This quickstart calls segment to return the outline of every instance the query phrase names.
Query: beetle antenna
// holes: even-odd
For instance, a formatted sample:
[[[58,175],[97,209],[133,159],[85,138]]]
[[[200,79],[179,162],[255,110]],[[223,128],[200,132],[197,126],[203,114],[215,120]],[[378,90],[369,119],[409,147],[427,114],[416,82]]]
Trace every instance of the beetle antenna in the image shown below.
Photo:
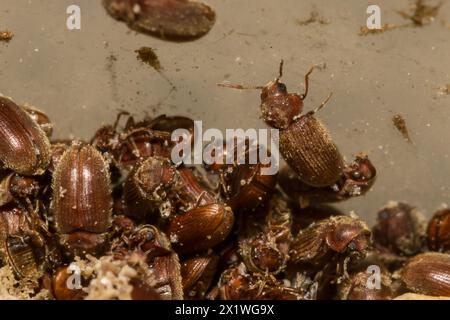
[[[256,89],[261,90],[265,87],[263,86],[246,86],[238,84],[224,83],[218,83],[217,85],[221,87],[231,88],[241,90],[249,90]]]
[[[305,81],[304,79],[305,85],[305,91],[304,93],[300,95],[301,99],[304,100],[307,96],[309,89],[309,77],[315,68],[318,68],[318,65],[315,65],[311,66],[307,73],[305,75]]]
[[[333,94],[333,92],[331,92],[325,100],[317,107],[313,110],[307,113],[311,115],[312,115],[316,113],[320,110],[328,103],[331,98]]]

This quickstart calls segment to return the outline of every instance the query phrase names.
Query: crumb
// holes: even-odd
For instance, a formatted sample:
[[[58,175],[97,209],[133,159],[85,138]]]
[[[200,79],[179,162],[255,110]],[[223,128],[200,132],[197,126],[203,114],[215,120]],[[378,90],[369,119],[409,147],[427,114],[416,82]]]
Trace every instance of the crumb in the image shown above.
[[[408,142],[412,142],[411,141],[408,129],[406,123],[405,119],[399,114],[392,116],[392,121],[396,129],[401,133],[405,140],[407,140]]]
[[[0,31],[0,41],[9,42],[11,39],[12,41],[13,36],[14,36],[12,32],[7,30],[3,30],[5,31]]]
[[[319,15],[319,13],[315,10],[314,10],[310,12],[310,17],[307,19],[303,20],[297,19],[296,21],[298,25],[303,26],[311,24],[316,22],[322,25],[325,25],[330,23],[329,20],[325,19]]]
[[[140,61],[149,65],[159,72],[163,69],[161,65],[158,57],[153,49],[149,47],[141,47],[141,48],[135,51],[138,55],[137,57]]]
[[[447,84],[438,88],[438,94],[442,96],[445,96],[450,95],[450,84]]]
[[[382,29],[370,29],[366,26],[361,27],[360,30],[359,35],[362,36],[370,34],[377,34],[392,30],[401,27],[396,25],[390,24],[385,24],[380,28]]]
[[[440,2],[436,5],[429,5],[425,4],[425,0],[416,0],[412,7],[412,13],[407,13],[403,11],[398,11],[399,14],[404,18],[411,21],[414,26],[422,27],[423,26],[431,23],[436,17],[439,12],[440,7],[442,6],[442,2]]]
[[[38,283],[34,281],[20,280],[16,279],[13,272],[10,267],[6,266],[0,268],[0,300],[46,300],[53,299],[49,291],[45,289],[40,290],[36,291],[38,288]]]

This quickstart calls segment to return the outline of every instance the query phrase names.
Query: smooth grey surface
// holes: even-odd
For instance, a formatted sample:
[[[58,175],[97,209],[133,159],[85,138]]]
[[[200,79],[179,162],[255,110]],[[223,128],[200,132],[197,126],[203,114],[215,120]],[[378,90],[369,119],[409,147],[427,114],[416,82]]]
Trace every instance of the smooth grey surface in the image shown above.
[[[366,5],[376,3],[382,7],[382,23],[401,23],[405,21],[394,11],[408,8],[410,1],[313,0],[208,0],[218,15],[217,23],[208,35],[196,41],[185,43],[168,42],[130,31],[125,24],[117,22],[108,16],[98,0],[0,0],[0,29],[11,29],[16,37],[8,44],[0,43],[0,91],[20,103],[28,102],[45,110],[55,122],[55,138],[70,137],[90,138],[100,124],[113,121],[117,109],[127,109],[139,116],[163,113],[188,115],[204,121],[204,127],[229,128],[265,128],[259,116],[259,92],[229,90],[217,87],[216,83],[226,80],[250,84],[264,84],[275,77],[280,59],[285,58],[285,81],[290,91],[302,91],[303,75],[312,64],[326,63],[327,69],[313,73],[310,94],[305,103],[306,111],[317,106],[331,90],[334,94],[332,101],[318,115],[326,124],[344,155],[350,160],[353,154],[362,151],[368,152],[380,173],[372,192],[363,197],[342,203],[339,207],[354,211],[373,222],[377,209],[389,200],[401,200],[417,205],[430,214],[443,203],[449,202],[450,190],[449,142],[450,138],[450,96],[438,95],[438,88],[450,82],[450,4],[445,0],[438,17],[430,26],[390,31],[380,35],[358,36],[359,28],[366,22]],[[178,89],[169,96],[170,86],[157,72],[137,61],[134,51],[142,46],[149,46],[155,49],[165,70],[165,74]],[[82,10],[82,31],[69,31],[66,27],[66,7],[71,4],[79,4]],[[392,126],[391,116],[400,112],[407,121],[414,144],[408,144]],[[331,23],[300,26],[296,19],[307,19],[314,8]],[[114,55],[118,61],[110,62],[109,55]]]

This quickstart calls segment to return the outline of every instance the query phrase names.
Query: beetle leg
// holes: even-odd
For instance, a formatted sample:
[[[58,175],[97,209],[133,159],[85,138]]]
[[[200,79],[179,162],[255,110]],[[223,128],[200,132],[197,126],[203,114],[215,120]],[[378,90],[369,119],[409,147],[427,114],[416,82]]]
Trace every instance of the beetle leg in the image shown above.
[[[131,117],[129,112],[122,110],[118,113],[118,114],[115,121],[113,127],[115,132],[117,128],[119,123],[122,116],[129,116],[129,119],[127,121],[127,125],[130,118],[132,119],[132,117]]]
[[[319,111],[328,103],[331,98],[333,94],[333,92],[331,92],[325,100],[317,107],[313,110],[308,112],[306,115],[313,115]]]

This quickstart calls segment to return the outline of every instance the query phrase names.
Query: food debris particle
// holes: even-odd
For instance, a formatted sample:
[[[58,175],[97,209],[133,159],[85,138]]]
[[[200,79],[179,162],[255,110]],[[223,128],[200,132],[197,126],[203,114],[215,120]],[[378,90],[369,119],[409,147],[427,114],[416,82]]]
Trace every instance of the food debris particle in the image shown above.
[[[443,96],[450,95],[450,84],[446,84],[446,85],[439,87],[438,94]]]
[[[360,30],[359,35],[362,36],[370,34],[377,34],[392,30],[401,27],[396,25],[390,24],[385,24],[380,28],[382,29],[370,29],[366,26],[361,27]]]
[[[144,63],[148,64],[149,65],[159,72],[163,69],[161,65],[158,57],[153,49],[149,47],[142,47],[134,52],[138,54],[137,58]]]
[[[316,10],[312,10],[314,11],[311,11],[310,16],[308,19],[304,20],[296,19],[298,25],[303,26],[311,24],[316,22],[322,25],[325,25],[330,23],[329,20],[325,19],[319,15],[319,14]]]
[[[392,117],[392,119],[393,123],[396,129],[401,133],[405,140],[406,140],[411,143],[412,142],[410,138],[409,132],[407,127],[405,119],[399,114],[397,114]]]
[[[7,30],[3,31],[0,31],[0,41],[9,42],[11,39],[12,41],[13,36],[14,36],[12,32]]]
[[[413,12],[410,14],[403,11],[397,11],[402,17],[411,21],[414,26],[423,26],[432,22],[435,18],[439,12],[440,6],[441,8],[442,3],[438,3],[437,5],[429,5],[425,4],[425,0],[417,0],[412,6]]]

